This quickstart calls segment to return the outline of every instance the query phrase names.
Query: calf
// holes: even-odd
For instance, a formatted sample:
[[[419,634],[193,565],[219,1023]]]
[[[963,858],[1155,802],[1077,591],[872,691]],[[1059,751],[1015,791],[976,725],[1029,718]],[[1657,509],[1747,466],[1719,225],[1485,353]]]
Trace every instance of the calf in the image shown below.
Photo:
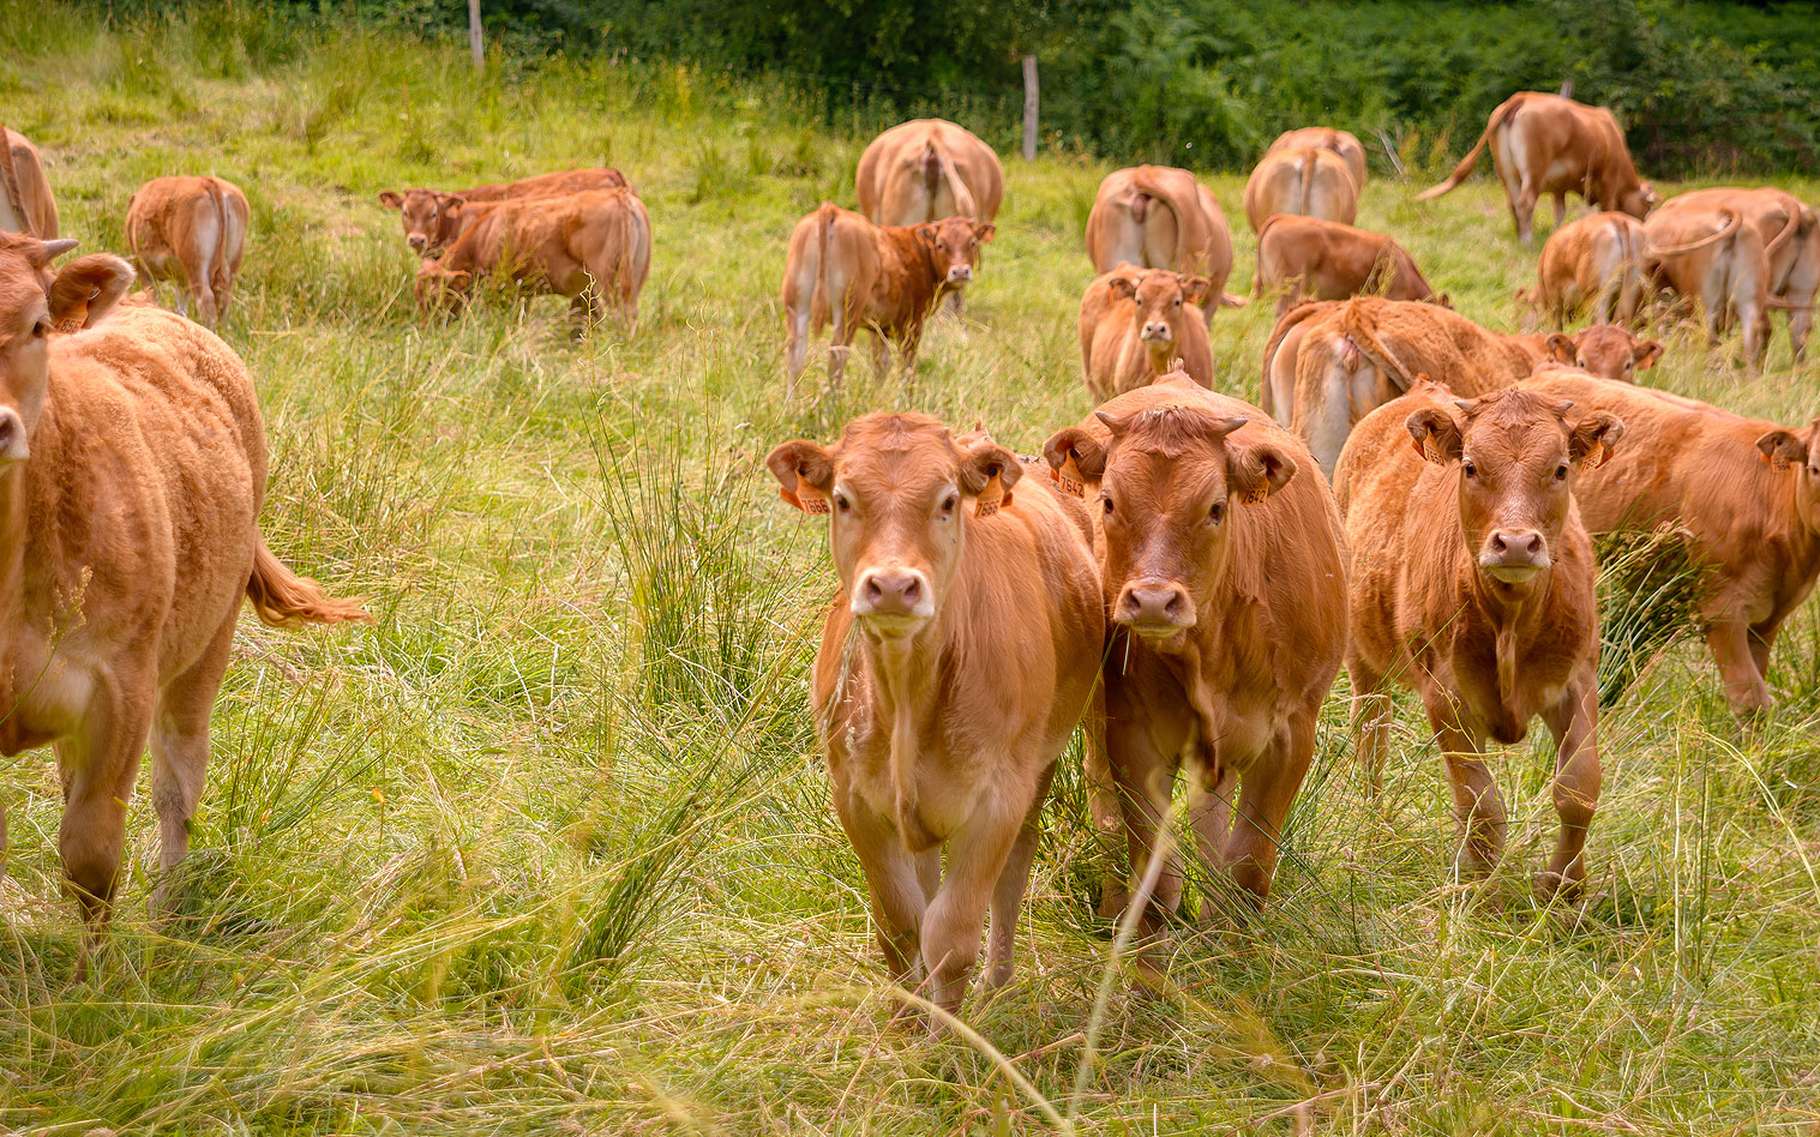
[[[1723,187],[1681,193],[1661,204],[1662,213],[1730,211],[1738,214],[1746,224],[1755,228],[1763,241],[1769,269],[1768,304],[1787,311],[1790,341],[1796,363],[1804,362],[1806,341],[1812,325],[1816,297],[1820,292],[1820,214],[1781,188],[1769,187],[1750,189]]]
[[[1554,230],[1544,245],[1538,264],[1538,283],[1533,291],[1519,290],[1519,298],[1532,302],[1559,330],[1568,320],[1590,307],[1595,323],[1635,323],[1645,295],[1645,240],[1643,224],[1629,215],[1615,210],[1588,214]]]
[[[228,661],[242,600],[273,625],[365,619],[357,603],[328,598],[314,582],[297,577],[267,549],[257,526],[267,478],[266,445],[253,387],[239,358],[213,334],[166,311],[136,306],[109,315],[106,299],[123,294],[133,271],[117,256],[91,255],[54,270],[52,259],[76,243],[0,235],[0,708],[0,755],[54,744],[65,800],[58,844],[67,881],[88,920],[83,958],[104,927],[119,876],[128,804],[149,738],[153,762],[153,800],[161,835],[160,866],[168,871],[184,858],[208,755],[210,711]]]
[[[873,333],[880,372],[887,366],[888,342],[900,350],[906,371],[913,371],[923,326],[942,294],[963,289],[971,282],[982,244],[992,239],[996,226],[957,217],[911,226],[877,226],[857,213],[826,203],[799,221],[790,238],[782,290],[788,338],[788,375],[791,394],[805,365],[809,335],[833,320],[829,369],[831,382],[839,384],[853,339],[862,327]]]
[[[59,216],[54,197],[37,150],[25,136],[0,125],[0,232],[13,232],[48,240],[58,237]]]
[[[1204,387],[1211,387],[1214,367],[1211,347],[1200,307],[1210,302],[1212,285],[1208,278],[1160,270],[1139,270],[1128,265],[1096,278],[1087,287],[1080,306],[1079,327],[1085,384],[1097,403],[1180,369]]]
[[[1627,383],[1635,382],[1635,372],[1651,368],[1662,354],[1663,346],[1655,340],[1637,340],[1627,329],[1609,324],[1596,324],[1572,335],[1558,332],[1546,335],[1535,368],[1538,373],[1561,366],[1579,369],[1600,377]]]
[[[1278,316],[1308,297],[1324,300],[1343,299],[1366,292],[1393,300],[1420,301],[1433,299],[1435,294],[1410,255],[1390,237],[1321,218],[1279,213],[1267,219],[1259,234],[1254,290],[1259,295],[1281,289],[1276,311]]]
[[[1768,346],[1770,264],[1761,232],[1733,208],[1691,209],[1666,210],[1646,222],[1648,270],[1658,284],[1699,305],[1711,345],[1716,346],[1735,322],[1741,326],[1746,368],[1760,369]]]
[[[569,194],[629,187],[622,173],[614,168],[583,168],[534,176],[507,183],[481,185],[449,193],[425,188],[381,192],[377,197],[382,205],[399,211],[408,247],[419,256],[437,257],[457,238],[464,227],[486,211],[469,208],[483,203],[564,196]]]
[[[1345,162],[1356,186],[1362,191],[1367,178],[1366,151],[1357,136],[1349,132],[1326,127],[1308,127],[1288,130],[1279,135],[1268,148],[1267,152],[1308,148],[1323,148],[1333,151]]]
[[[636,327],[638,297],[650,270],[651,228],[644,204],[628,189],[581,193],[563,197],[504,201],[492,206],[469,226],[439,260],[423,259],[415,283],[418,306],[425,311],[460,304],[477,276],[496,276],[514,281],[534,292],[568,297],[578,332],[602,317],[609,303],[626,322],[629,334]]]
[[[1326,147],[1267,152],[1254,169],[1244,190],[1244,206],[1252,230],[1261,234],[1265,222],[1274,214],[1294,214],[1317,217],[1350,225],[1355,220],[1359,192],[1345,161]]]
[[[1107,756],[1122,802],[1132,866],[1141,878],[1169,809],[1174,778],[1185,762],[1193,769],[1190,816],[1203,856],[1260,904],[1271,887],[1283,823],[1312,758],[1319,708],[1341,664],[1344,641],[1345,571],[1339,519],[1331,494],[1304,447],[1249,404],[1204,390],[1180,373],[1111,400],[1081,425],[1059,431],[1046,442],[1045,457],[1064,487],[1086,486],[1100,524],[1100,575],[1112,624],[1106,677]],[[1154,933],[1160,912],[1178,905],[1183,875],[1171,858],[1142,924]]]
[[[798,440],[779,445],[766,459],[787,503],[807,513],[829,515],[829,543],[841,587],[827,615],[813,677],[813,707],[832,782],[834,807],[866,873],[880,945],[896,981],[914,988],[919,956],[935,1003],[952,1012],[962,1001],[989,907],[992,921],[987,982],[997,986],[1010,979],[1016,923],[1038,834],[1038,817],[1053,771],[1096,684],[1104,627],[1086,512],[1044,484],[1018,488],[1023,469],[1014,455],[978,432],[957,439],[937,420],[918,414],[871,414],[849,423],[835,447]]]
[[[1207,275],[1212,299],[1204,313],[1209,321],[1217,307],[1241,307],[1244,301],[1223,291],[1232,267],[1232,246],[1226,219],[1210,192],[1189,171],[1171,167],[1141,166],[1114,171],[1101,182],[1086,225],[1086,246],[1097,273],[1108,273],[1123,264]]]
[[[1780,628],[1812,592],[1820,564],[1820,419],[1799,428],[1748,418],[1697,401],[1572,373],[1541,373],[1523,386],[1544,398],[1572,400],[1577,408],[1618,415],[1625,424],[1626,446],[1606,464],[1579,476],[1574,491],[1586,526],[1593,533],[1672,526],[1687,533],[1693,561],[1703,569],[1700,608],[1708,647],[1719,670],[1727,699],[1736,713],[1747,715],[1767,709],[1773,702],[1767,683],[1769,656]]]
[[[130,200],[125,225],[127,243],[150,281],[175,281],[180,288],[178,310],[187,314],[193,302],[197,320],[212,329],[227,312],[244,251],[250,215],[246,195],[234,184],[214,176],[170,176],[153,179],[139,188]]]
[[[1614,416],[1598,410],[1568,418],[1573,406],[1520,389],[1468,401],[1448,397],[1444,388],[1428,383],[1374,411],[1356,426],[1342,453],[1335,481],[1352,559],[1347,664],[1357,702],[1360,760],[1374,788],[1380,779],[1389,726],[1389,698],[1379,694],[1388,679],[1414,688],[1423,702],[1445,758],[1461,838],[1454,864],[1462,877],[1488,873],[1502,856],[1505,810],[1484,759],[1486,739],[1517,743],[1539,713],[1554,736],[1558,755],[1553,797],[1562,828],[1547,870],[1535,882],[1542,898],[1576,890],[1586,874],[1582,849],[1601,785],[1596,735],[1599,637],[1591,543],[1574,504],[1574,482],[1608,454],[1624,428]]]

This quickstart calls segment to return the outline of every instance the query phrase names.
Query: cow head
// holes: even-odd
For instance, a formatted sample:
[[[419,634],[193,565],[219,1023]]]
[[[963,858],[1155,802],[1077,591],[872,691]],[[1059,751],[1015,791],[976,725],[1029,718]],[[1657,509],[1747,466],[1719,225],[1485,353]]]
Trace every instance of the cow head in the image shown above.
[[[118,301],[133,279],[133,270],[122,258],[107,254],[94,254],[76,259],[57,270],[52,261],[78,243],[68,239],[44,241],[24,235],[0,232],[0,472],[30,457],[30,438],[41,417],[49,385],[49,346],[53,334],[90,326]]]
[[[992,240],[996,230],[995,224],[977,223],[967,218],[956,216],[916,226],[915,237],[924,250],[934,278],[951,289],[963,289],[971,280],[978,265],[981,245]]]
[[[978,430],[957,438],[941,422],[925,415],[874,413],[850,422],[833,448],[800,439],[778,445],[765,460],[786,503],[809,514],[829,514],[831,554],[859,628],[874,641],[903,640],[928,627],[938,614],[964,552],[968,501],[975,517],[987,516],[1009,503],[1022,469],[1015,455]]]
[[[1122,275],[1112,277],[1106,285],[1114,297],[1136,301],[1133,319],[1141,340],[1153,354],[1163,354],[1173,358],[1179,318],[1185,307],[1199,309],[1206,303],[1211,291],[1211,281],[1206,277],[1152,269],[1134,278]],[[1202,318],[1197,310],[1194,319]]]
[[[1817,418],[1801,431],[1779,429],[1768,432],[1757,440],[1758,449],[1772,468],[1781,471],[1793,470],[1796,481],[1795,499],[1797,511],[1802,522],[1812,531],[1820,534],[1820,418]]]
[[[1635,185],[1620,192],[1616,203],[1608,208],[1614,208],[1639,219],[1645,219],[1659,202],[1659,198],[1648,181],[1639,181]]]
[[[1494,592],[1519,593],[1533,586],[1551,566],[1572,505],[1571,490],[1575,471],[1603,463],[1622,433],[1622,422],[1607,412],[1594,412],[1570,422],[1571,403],[1550,401],[1527,391],[1509,390],[1473,400],[1442,400],[1411,413],[1405,421],[1417,451],[1428,461],[1450,469],[1456,481],[1459,525],[1479,572]]]
[[[459,309],[465,301],[472,282],[472,274],[466,270],[449,269],[436,260],[426,258],[421,261],[414,282],[414,294],[420,312],[427,314],[436,310],[449,311]]]
[[[1073,469],[1084,483],[1099,483],[1098,504],[1104,537],[1103,586],[1113,621],[1164,651],[1179,651],[1224,574],[1235,516],[1263,501],[1297,475],[1297,460],[1254,428],[1247,436],[1238,434],[1248,421],[1245,416],[1222,416],[1201,405],[1161,405],[1122,416],[1096,412],[1107,435],[1079,426],[1058,431],[1045,445],[1045,459],[1068,480]]]
[[[1546,342],[1547,358],[1543,361],[1568,365],[1600,377],[1634,383],[1635,372],[1654,366],[1664,348],[1655,340],[1638,341],[1625,329],[1608,323],[1589,327],[1571,337],[1561,333],[1550,334]]]
[[[462,196],[414,187],[403,192],[385,191],[378,195],[382,205],[400,211],[407,243],[412,251],[421,256],[438,256],[458,233],[462,209],[466,203]]]

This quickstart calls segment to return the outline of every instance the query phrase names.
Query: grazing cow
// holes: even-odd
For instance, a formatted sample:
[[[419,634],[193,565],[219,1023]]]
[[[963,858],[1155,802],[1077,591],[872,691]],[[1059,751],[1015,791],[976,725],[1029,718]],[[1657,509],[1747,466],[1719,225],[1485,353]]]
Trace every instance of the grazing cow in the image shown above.
[[[1737,323],[1741,326],[1746,369],[1760,369],[1768,348],[1770,267],[1764,238],[1756,226],[1745,223],[1742,214],[1730,208],[1705,209],[1682,208],[1651,216],[1645,225],[1648,269],[1655,282],[1698,306],[1712,347]]]
[[[1663,346],[1655,340],[1638,340],[1626,329],[1612,324],[1595,324],[1572,335],[1557,332],[1549,334],[1543,340],[1541,356],[1535,364],[1536,373],[1559,367],[1568,367],[1588,372],[1598,377],[1626,383],[1635,383],[1635,373],[1652,367],[1663,352]],[[1526,345],[1532,336],[1514,337]]]
[[[1261,233],[1265,222],[1274,214],[1296,214],[1352,224],[1356,217],[1359,190],[1344,159],[1333,151],[1323,148],[1268,151],[1252,171],[1244,191],[1244,207],[1253,232]]]
[[[881,133],[863,152],[856,171],[856,188],[860,211],[878,226],[909,226],[958,216],[985,223],[994,221],[1003,197],[1004,175],[996,154],[983,141],[955,123],[939,119],[919,119],[900,124]]]
[[[1086,246],[1097,273],[1108,273],[1123,264],[1205,275],[1212,284],[1205,315],[1210,320],[1217,306],[1241,306],[1245,302],[1224,292],[1233,261],[1230,234],[1223,214],[1209,191],[1187,171],[1171,167],[1139,166],[1110,173],[1101,183],[1086,226]]]
[[[930,225],[878,226],[859,214],[826,202],[799,221],[790,238],[782,290],[788,338],[788,374],[791,393],[805,365],[809,335],[833,320],[829,368],[831,381],[839,384],[853,337],[863,328],[872,331],[880,373],[888,364],[888,343],[898,346],[906,372],[913,370],[924,323],[943,294],[964,289],[972,279],[982,244],[991,240],[996,227],[955,216]]]
[[[1105,632],[1086,510],[1039,479],[1019,488],[1024,470],[1015,456],[979,431],[957,438],[938,421],[923,415],[874,413],[852,421],[832,448],[801,440],[782,443],[766,459],[786,502],[806,513],[830,515],[829,546],[841,586],[828,612],[813,675],[813,708],[828,766],[835,809],[867,876],[880,945],[897,983],[915,988],[919,955],[933,1002],[952,1012],[962,1001],[989,907],[992,921],[987,981],[997,987],[1010,979],[1015,930],[1050,778],[1095,687]]]
[[[227,312],[244,252],[250,216],[247,198],[235,184],[215,176],[167,176],[148,181],[135,192],[129,203],[125,225],[127,244],[150,282],[175,282],[179,288],[178,310],[187,315],[193,303],[197,321],[213,329]]]
[[[399,211],[408,247],[419,256],[436,257],[454,241],[479,212],[468,207],[492,202],[563,196],[576,193],[629,187],[621,171],[611,168],[582,168],[534,176],[507,183],[482,185],[451,192],[422,188],[382,192],[377,196],[382,205]]]
[[[1350,132],[1324,127],[1309,127],[1288,130],[1279,135],[1270,145],[1266,152],[1312,148],[1328,149],[1339,155],[1346,163],[1355,185],[1362,191],[1367,179],[1366,152],[1360,140]]]
[[[24,135],[0,125],[0,232],[19,233],[47,240],[57,239],[59,220],[58,211],[38,151]]]
[[[1253,288],[1257,295],[1281,289],[1276,312],[1279,317],[1306,297],[1327,300],[1344,299],[1364,292],[1395,300],[1418,301],[1434,299],[1435,294],[1410,255],[1390,237],[1320,218],[1278,213],[1268,218],[1258,236],[1257,268]]]
[[[1079,321],[1084,380],[1096,403],[1151,382],[1173,371],[1182,370],[1203,387],[1211,387],[1214,370],[1212,351],[1199,306],[1209,303],[1212,286],[1208,278],[1161,270],[1143,270],[1124,265],[1091,281],[1082,298]]]
[[[1755,227],[1764,244],[1769,269],[1768,306],[1787,311],[1790,341],[1797,364],[1804,361],[1807,338],[1813,322],[1816,297],[1820,290],[1820,214],[1787,192],[1771,186],[1753,189],[1721,188],[1691,191],[1672,197],[1658,208],[1664,215],[1684,210],[1702,212],[1729,211],[1738,214],[1745,224]]]
[[[638,297],[649,272],[652,239],[649,217],[641,200],[628,188],[555,197],[510,200],[496,203],[466,228],[440,259],[423,259],[415,282],[417,303],[424,310],[460,304],[477,276],[497,276],[514,281],[534,292],[568,297],[578,333],[603,316],[609,304],[619,312],[630,332],[636,328]]]
[[[1345,573],[1340,520],[1331,493],[1302,445],[1249,404],[1204,390],[1181,372],[1112,399],[1082,424],[1056,432],[1045,445],[1044,456],[1065,488],[1085,487],[1099,521],[1100,578],[1113,624],[1105,679],[1107,756],[1123,807],[1131,864],[1140,878],[1168,813],[1173,781],[1185,762],[1191,768],[1189,816],[1208,865],[1223,869],[1258,904],[1268,895],[1285,818],[1311,761],[1319,710],[1343,658]],[[1142,918],[1145,931],[1156,931],[1158,914],[1179,904],[1183,875],[1172,857]]]
[[[124,260],[105,254],[82,257],[56,270],[51,260],[76,242],[0,236],[0,614],[0,755],[53,744],[63,782],[64,809],[58,845],[66,878],[88,921],[83,957],[104,928],[120,869],[127,808],[149,737],[163,870],[186,856],[190,820],[204,783],[211,708],[225,668],[243,599],[269,624],[366,619],[358,604],[333,598],[283,565],[265,546],[257,522],[267,478],[266,442],[252,384],[234,352],[208,331],[161,309],[138,307],[107,313],[134,276]]]
[[[1525,245],[1533,239],[1532,215],[1542,193],[1553,194],[1556,227],[1565,217],[1565,194],[1575,192],[1596,209],[1620,211],[1638,219],[1646,217],[1657,201],[1653,189],[1638,176],[1617,121],[1608,109],[1586,105],[1558,95],[1538,92],[1518,92],[1494,109],[1476,144],[1446,180],[1416,195],[1419,201],[1431,200],[1453,190],[1470,174],[1481,152],[1490,144],[1495,169],[1506,190],[1518,237]]]
[[[1770,652],[1782,623],[1807,599],[1820,573],[1820,419],[1798,428],[1751,419],[1697,401],[1572,373],[1542,373],[1522,387],[1550,399],[1571,399],[1578,410],[1608,412],[1625,421],[1626,444],[1609,463],[1580,477],[1574,490],[1586,528],[1595,533],[1671,525],[1689,534],[1691,560],[1703,570],[1700,607],[1707,642],[1733,710],[1744,716],[1773,705],[1766,681]]]
[[[1334,481],[1352,561],[1347,665],[1354,689],[1359,758],[1374,788],[1379,782],[1390,729],[1386,681],[1410,687],[1421,697],[1446,762],[1460,838],[1454,865],[1461,877],[1487,874],[1501,857],[1506,825],[1504,806],[1485,760],[1487,738],[1508,745],[1522,740],[1534,715],[1542,715],[1558,747],[1552,798],[1562,827],[1547,869],[1536,877],[1536,892],[1544,899],[1577,891],[1585,876],[1584,843],[1601,787],[1596,733],[1599,636],[1592,544],[1573,501],[1576,481],[1610,454],[1624,424],[1603,411],[1584,411],[1526,390],[1503,391],[1471,401],[1449,398],[1445,389],[1428,383],[1361,420],[1344,449]]]
[[[1590,308],[1595,323],[1635,324],[1645,295],[1645,230],[1643,224],[1625,212],[1605,211],[1588,214],[1554,230],[1543,246],[1538,265],[1538,283],[1534,290],[1519,290],[1518,297],[1532,303],[1559,330],[1569,319]]]

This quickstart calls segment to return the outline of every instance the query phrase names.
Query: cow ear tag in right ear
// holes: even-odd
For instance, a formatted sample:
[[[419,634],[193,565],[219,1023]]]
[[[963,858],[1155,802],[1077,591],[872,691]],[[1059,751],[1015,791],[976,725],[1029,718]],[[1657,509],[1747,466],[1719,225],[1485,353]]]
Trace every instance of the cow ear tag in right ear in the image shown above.
[[[825,515],[831,513],[828,496],[807,482],[799,475],[795,492],[803,512],[815,515]]]
[[[1085,483],[1074,454],[1071,449],[1065,457],[1062,465],[1055,475],[1063,491],[1078,497],[1084,496]]]

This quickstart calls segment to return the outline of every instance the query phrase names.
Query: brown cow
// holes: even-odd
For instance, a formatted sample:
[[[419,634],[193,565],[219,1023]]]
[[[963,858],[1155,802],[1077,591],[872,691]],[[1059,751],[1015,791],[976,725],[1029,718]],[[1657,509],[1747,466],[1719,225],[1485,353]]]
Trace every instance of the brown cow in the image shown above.
[[[1309,127],[1288,130],[1279,135],[1270,145],[1266,152],[1312,148],[1328,149],[1339,155],[1346,163],[1355,185],[1362,191],[1367,179],[1366,151],[1359,139],[1349,132],[1326,127]]]
[[[1181,369],[1202,386],[1211,388],[1214,369],[1212,350],[1199,306],[1210,302],[1212,283],[1205,277],[1122,265],[1116,271],[1094,278],[1082,297],[1079,319],[1084,381],[1096,403],[1149,383],[1173,371]]]
[[[127,807],[149,737],[153,761],[153,799],[161,834],[160,866],[167,871],[183,859],[207,761],[210,711],[228,659],[243,599],[269,624],[365,619],[357,603],[328,598],[314,582],[296,576],[266,548],[257,525],[266,483],[266,443],[252,384],[239,358],[213,334],[166,311],[138,306],[108,316],[103,300],[122,294],[134,275],[124,260],[105,254],[83,257],[57,270],[50,261],[75,243],[0,235],[0,503],[0,613],[0,755],[54,744],[65,793],[59,844],[65,876],[89,921],[83,956],[105,925],[121,862]],[[56,327],[97,325],[68,335]]]
[[[38,151],[24,135],[0,125],[0,232],[20,233],[46,240],[57,239],[59,220],[57,207]]]
[[[1797,363],[1804,361],[1807,338],[1813,322],[1816,297],[1820,290],[1820,214],[1783,189],[1765,186],[1754,189],[1719,188],[1691,191],[1674,196],[1658,208],[1666,214],[1687,210],[1708,212],[1732,211],[1757,230],[1764,244],[1769,266],[1768,304],[1787,311],[1791,346]]]
[[[1205,306],[1208,320],[1218,306],[1240,307],[1245,301],[1224,292],[1233,261],[1231,240],[1225,217],[1209,191],[1188,171],[1171,167],[1141,166],[1112,172],[1101,183],[1086,226],[1086,246],[1097,273],[1108,273],[1123,264],[1204,275],[1211,281],[1210,303]]]
[[[1494,109],[1477,143],[1446,180],[1418,194],[1416,200],[1427,201],[1451,191],[1469,175],[1480,153],[1490,144],[1495,169],[1506,190],[1519,240],[1527,244],[1533,239],[1532,215],[1542,193],[1553,194],[1556,226],[1565,217],[1565,194],[1575,192],[1596,209],[1620,211],[1639,219],[1646,217],[1657,201],[1653,189],[1638,176],[1617,121],[1608,109],[1586,105],[1558,95],[1538,92],[1518,92]]]
[[[1545,243],[1538,262],[1538,282],[1535,290],[1519,290],[1518,297],[1529,301],[1559,330],[1569,319],[1590,308],[1595,323],[1635,323],[1645,295],[1645,230],[1643,224],[1625,212],[1605,211],[1588,214],[1554,230]]]
[[[1428,383],[1361,420],[1344,449],[1335,479],[1351,557],[1350,633],[1346,661],[1355,691],[1360,762],[1376,787],[1388,742],[1390,708],[1386,680],[1410,687],[1421,697],[1446,762],[1460,838],[1454,865],[1460,876],[1484,875],[1497,865],[1505,838],[1505,809],[1484,759],[1487,738],[1506,745],[1522,740],[1533,717],[1540,713],[1555,739],[1558,759],[1552,794],[1562,828],[1547,870],[1535,879],[1542,898],[1576,892],[1585,875],[1584,842],[1601,787],[1596,732],[1599,637],[1592,544],[1575,506],[1573,488],[1582,471],[1597,467],[1624,430],[1619,419],[1517,389],[1469,401],[1450,398],[1444,388]]]
[[[1270,216],[1259,233],[1254,292],[1259,295],[1281,289],[1276,312],[1280,316],[1307,296],[1325,300],[1344,299],[1364,292],[1395,300],[1420,301],[1434,298],[1434,292],[1410,256],[1393,238],[1325,219],[1280,213]]]
[[[955,123],[939,119],[917,119],[895,126],[878,135],[864,150],[856,171],[856,190],[861,213],[880,226],[909,226],[958,216],[981,222],[993,222],[1002,202],[1004,181],[1001,164],[993,150],[973,134]]]
[[[500,276],[534,291],[568,297],[578,333],[601,318],[609,304],[621,314],[629,334],[636,328],[638,298],[650,270],[651,226],[644,205],[630,189],[619,189],[548,198],[519,199],[496,203],[466,228],[440,259],[423,259],[415,283],[418,304],[423,310],[460,304],[477,276]]]
[[[582,168],[533,176],[507,183],[487,184],[450,192],[421,188],[381,192],[377,197],[382,205],[399,211],[408,247],[420,256],[438,257],[482,211],[469,208],[483,203],[563,196],[575,193],[629,187],[623,174],[615,168]]]
[[[1244,193],[1244,206],[1252,231],[1261,233],[1265,222],[1274,214],[1298,214],[1350,224],[1356,219],[1359,190],[1343,157],[1326,148],[1269,151],[1260,160],[1248,179]]]
[[[197,320],[212,329],[227,312],[244,253],[250,214],[247,198],[235,184],[215,176],[167,176],[145,182],[130,199],[124,230],[129,248],[151,282],[175,282],[179,288],[178,310],[186,314],[193,303]]]
[[[1764,238],[1756,226],[1745,223],[1743,215],[1732,209],[1679,208],[1652,216],[1645,225],[1648,269],[1655,282],[1698,306],[1711,345],[1716,346],[1735,322],[1741,326],[1745,367],[1753,371],[1761,367],[1768,349],[1770,265]]]
[[[962,1000],[989,906],[992,923],[987,982],[998,987],[1010,979],[1016,925],[1051,776],[1095,687],[1104,633],[1088,516],[1078,503],[1039,483],[1017,488],[1024,469],[1013,454],[978,431],[957,439],[938,421],[923,415],[876,413],[850,422],[834,448],[799,440],[779,445],[766,459],[786,502],[807,513],[830,514],[829,543],[841,587],[827,613],[813,677],[813,709],[827,759],[835,809],[867,876],[880,944],[896,982],[915,988],[919,955],[934,1002],[952,1012]]]
[[[1113,624],[1105,681],[1108,761],[1122,801],[1132,866],[1140,878],[1169,811],[1172,783],[1185,761],[1191,768],[1190,817],[1203,855],[1261,904],[1271,885],[1284,820],[1312,758],[1318,712],[1341,663],[1344,641],[1345,574],[1339,517],[1331,494],[1304,447],[1249,404],[1204,390],[1181,372],[1112,400],[1081,425],[1061,430],[1046,443],[1044,455],[1065,487],[1087,486],[1100,524],[1101,581]],[[1183,875],[1172,857],[1142,918],[1147,931],[1156,931],[1158,913],[1178,906]]]
[[[1626,329],[1612,324],[1595,324],[1574,334],[1550,333],[1543,341],[1543,357],[1534,365],[1538,374],[1555,367],[1566,367],[1585,371],[1602,378],[1628,383],[1635,382],[1635,372],[1651,368],[1663,353],[1663,346],[1655,340],[1638,340]],[[1516,337],[1526,343],[1531,337]]]
[[[1708,646],[1719,668],[1727,699],[1740,715],[1767,709],[1773,701],[1766,683],[1770,652],[1780,627],[1813,590],[1820,561],[1820,420],[1798,428],[1747,418],[1710,405],[1656,391],[1613,384],[1591,376],[1556,372],[1541,374],[1523,386],[1551,399],[1571,399],[1580,410],[1609,412],[1624,419],[1627,441],[1622,451],[1606,465],[1580,478],[1574,491],[1587,528],[1595,533],[1672,525],[1690,534],[1692,559],[1705,570],[1701,611]]]
[[[992,240],[996,227],[955,216],[930,225],[877,226],[859,214],[827,202],[799,221],[790,238],[782,291],[788,338],[787,367],[791,394],[805,365],[809,335],[833,320],[829,369],[831,382],[840,382],[852,340],[861,328],[872,331],[880,373],[888,364],[888,342],[899,348],[906,371],[913,371],[924,323],[943,294],[964,289],[972,279],[982,243]]]

